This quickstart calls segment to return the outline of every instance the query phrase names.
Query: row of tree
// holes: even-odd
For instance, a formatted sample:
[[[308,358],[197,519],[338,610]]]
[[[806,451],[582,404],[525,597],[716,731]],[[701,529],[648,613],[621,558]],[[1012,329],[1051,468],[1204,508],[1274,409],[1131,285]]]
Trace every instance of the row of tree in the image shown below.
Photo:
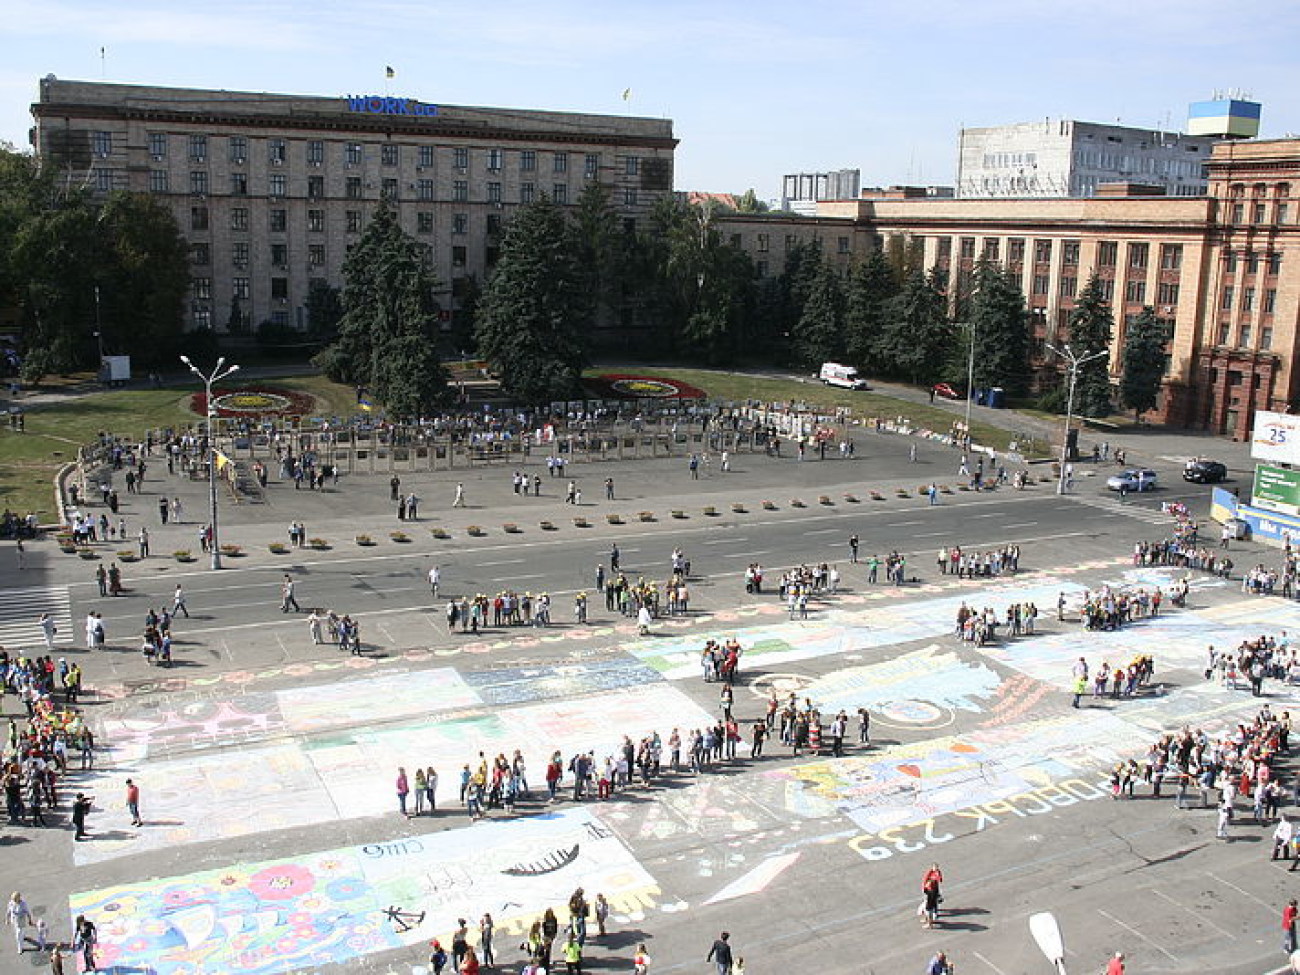
[[[188,247],[169,210],[148,195],[115,193],[96,203],[86,188],[68,184],[56,174],[40,167],[35,157],[0,146],[0,306],[16,310],[23,333],[23,377],[36,382],[44,375],[98,365],[99,351],[132,355],[148,369],[174,362],[178,352],[190,271]]]

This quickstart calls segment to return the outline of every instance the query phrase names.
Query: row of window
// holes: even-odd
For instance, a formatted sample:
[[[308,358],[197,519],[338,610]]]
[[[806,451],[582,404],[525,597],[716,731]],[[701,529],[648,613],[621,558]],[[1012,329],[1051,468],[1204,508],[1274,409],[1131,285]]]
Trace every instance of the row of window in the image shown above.
[[[1238,306],[1238,291],[1234,285],[1225,285],[1220,295],[1220,311],[1231,311]],[[1257,290],[1253,287],[1245,287],[1240,290],[1239,310],[1244,313],[1254,312]],[[1263,298],[1261,310],[1263,314],[1271,314],[1275,313],[1277,290],[1272,288],[1263,290]]]
[[[1248,274],[1257,274],[1262,266],[1266,266],[1268,274],[1273,275],[1280,273],[1283,254],[1276,252],[1264,254],[1252,251],[1247,251],[1240,254],[1234,251],[1226,251],[1224,255],[1224,269],[1226,273],[1236,273],[1240,267]]]
[[[771,235],[766,233],[758,233],[756,237],[756,252],[761,253],[769,253],[771,246]],[[851,253],[851,236],[839,236],[837,240],[837,253],[841,255],[847,255]],[[797,234],[786,234],[784,240],[784,246],[786,251],[794,250],[803,240]],[[730,242],[737,248],[741,248],[741,235],[733,234]],[[814,236],[809,243],[820,244],[820,238]]]
[[[414,199],[422,201],[436,201],[436,188],[434,179],[422,178],[408,185],[408,189],[414,191]],[[267,197],[286,198],[289,194],[288,176],[273,172],[267,178]],[[192,195],[209,196],[211,184],[207,171],[191,171],[189,191]],[[239,197],[250,195],[249,176],[244,173],[231,173],[228,195]],[[345,177],[344,199],[364,199],[366,186],[361,176]],[[149,186],[152,193],[168,193],[170,189],[168,171],[151,169]],[[398,178],[383,178],[380,185],[380,197],[392,200],[404,199]],[[326,195],[325,177],[309,175],[306,186],[307,199],[324,199]],[[115,175],[112,170],[97,167],[94,180],[97,191],[108,192],[114,188]],[[490,181],[484,184],[486,203],[505,203],[502,182]],[[466,180],[453,180],[451,202],[470,202],[470,182]],[[519,204],[532,203],[540,194],[536,183],[524,182],[519,185]],[[564,183],[553,183],[550,189],[551,199],[558,204],[568,204],[570,187]],[[639,199],[638,189],[630,187],[622,187],[622,205],[637,206]]]
[[[1151,252],[1149,243],[1129,243],[1127,247],[1127,263],[1130,268],[1143,269],[1148,267]],[[1100,267],[1114,267],[1118,265],[1119,241],[1099,241],[1097,247],[1096,265]],[[1166,270],[1177,270],[1181,267],[1182,244],[1161,244],[1160,249],[1160,267]],[[1051,264],[1055,241],[1048,239],[1033,240],[1033,256],[1035,265]],[[1066,266],[1078,266],[1080,259],[1080,241],[1064,239],[1061,243],[1061,265]],[[1007,242],[1007,261],[1012,264],[1022,263],[1025,258],[1027,241],[1023,238],[1010,238]],[[989,237],[983,239],[981,257],[991,261],[1000,261],[1000,238]],[[959,245],[960,258],[974,260],[977,252],[977,239],[973,237],[961,237]],[[951,256],[951,246],[947,238],[940,238],[939,259],[945,259]]]
[[[1260,224],[1271,222],[1275,224],[1286,224],[1289,220],[1289,204],[1282,202],[1274,203],[1272,221],[1268,220],[1268,205],[1264,202],[1254,202],[1249,205],[1249,210],[1246,203],[1237,202],[1230,205],[1229,222],[1236,224],[1246,223],[1249,215],[1249,223]]]
[[[243,136],[226,137],[228,161],[236,166],[246,164],[250,156],[250,140]],[[209,157],[209,144],[217,138],[199,134],[188,135],[188,159],[204,163]],[[267,160],[272,165],[284,165],[288,160],[289,140],[269,137],[266,141]],[[94,131],[92,135],[92,150],[97,158],[109,159],[113,152],[114,134],[110,131]],[[155,161],[169,158],[171,137],[166,133],[149,133],[149,153]],[[403,146],[391,142],[378,145],[380,165],[387,167],[400,166]],[[342,162],[347,166],[363,165],[367,148],[360,142],[343,143]],[[505,168],[507,152],[503,148],[474,151],[484,156],[487,172],[499,172]],[[306,140],[306,160],[309,165],[323,165],[326,157],[326,142],[322,140]],[[539,151],[529,149],[517,151],[520,172],[538,172]],[[433,167],[435,146],[405,146],[416,153],[416,164],[420,167]],[[467,147],[453,147],[452,166],[459,170],[469,170],[472,151]],[[570,172],[568,151],[550,152],[551,171],[555,173]],[[600,153],[584,153],[583,172],[588,179],[596,177],[600,168]],[[630,155],[623,158],[623,174],[635,178],[640,172],[640,157]]]
[[[1239,348],[1257,348],[1262,351],[1271,349],[1273,330],[1271,326],[1264,325],[1260,327],[1258,335],[1258,344],[1254,345],[1254,333],[1252,323],[1244,321],[1238,328],[1235,344],[1232,340],[1232,327],[1230,322],[1220,322],[1218,331],[1217,342],[1219,346]]]
[[[1252,184],[1251,191],[1252,198],[1259,199],[1269,195],[1269,184],[1261,182]],[[1290,184],[1286,182],[1273,184],[1273,195],[1278,199],[1288,198],[1290,194]],[[1233,199],[1240,199],[1246,197],[1246,187],[1244,183],[1234,183],[1229,186],[1229,197]]]

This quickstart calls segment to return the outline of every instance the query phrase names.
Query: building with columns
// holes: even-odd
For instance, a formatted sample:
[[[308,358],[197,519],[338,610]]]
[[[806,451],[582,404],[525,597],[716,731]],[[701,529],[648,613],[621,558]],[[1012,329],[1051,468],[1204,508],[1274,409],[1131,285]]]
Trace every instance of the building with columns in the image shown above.
[[[1283,411],[1300,406],[1300,379],[1295,366],[1300,347],[1300,208],[1291,198],[1300,192],[1300,139],[1220,142],[1207,161],[1208,187],[1205,197],[1167,196],[1143,184],[1101,186],[1096,197],[1069,199],[941,199],[907,186],[866,192],[858,200],[820,202],[817,218],[723,216],[721,229],[752,256],[763,274],[780,274],[786,250],[802,240],[821,240],[824,253],[842,265],[858,258],[894,235],[908,235],[923,245],[926,263],[945,272],[953,290],[968,287],[976,264],[983,256],[1003,264],[1017,274],[1031,314],[1033,364],[1044,378],[1056,368],[1044,345],[1068,340],[1068,321],[1077,294],[1095,270],[1112,304],[1116,325],[1110,360],[1112,377],[1120,377],[1126,326],[1148,304],[1170,323],[1167,374],[1153,420],[1245,438],[1256,408]]]
[[[496,257],[503,228],[514,208],[544,194],[559,204],[574,204],[589,183],[602,183],[625,227],[644,217],[658,199],[671,193],[675,146],[671,120],[514,109],[438,105],[385,95],[324,97],[172,88],[57,80],[42,79],[31,142],[43,163],[98,195],[119,189],[150,193],[170,208],[191,247],[193,267],[187,327],[224,330],[231,321],[247,329],[267,320],[280,327],[306,328],[306,294],[313,279],[339,285],[343,260],[381,198],[393,202],[403,227],[427,247],[433,267],[448,291],[440,300],[447,322],[473,276],[481,283]]]

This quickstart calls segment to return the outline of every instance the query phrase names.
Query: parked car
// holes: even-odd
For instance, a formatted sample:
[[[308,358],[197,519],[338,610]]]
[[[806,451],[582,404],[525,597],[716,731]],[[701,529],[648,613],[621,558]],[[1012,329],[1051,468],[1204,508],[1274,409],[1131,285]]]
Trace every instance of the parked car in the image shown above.
[[[1146,469],[1129,469],[1107,479],[1107,487],[1111,490],[1118,491],[1122,490],[1131,491],[1151,491],[1157,487],[1157,475],[1154,470]]]
[[[942,382],[934,385],[931,389],[935,395],[945,399],[958,400],[963,399],[963,396],[949,383]]]
[[[1227,468],[1223,463],[1203,458],[1195,458],[1187,462],[1183,471],[1184,480],[1196,483],[1219,483],[1227,478]]]

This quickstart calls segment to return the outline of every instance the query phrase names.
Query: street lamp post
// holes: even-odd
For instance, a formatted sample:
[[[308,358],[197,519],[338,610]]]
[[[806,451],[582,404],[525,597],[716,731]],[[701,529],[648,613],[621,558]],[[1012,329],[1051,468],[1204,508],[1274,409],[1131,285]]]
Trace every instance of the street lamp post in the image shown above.
[[[1073,352],[1069,344],[1065,344],[1059,349],[1049,343],[1045,347],[1069,363],[1069,381],[1065,429],[1061,448],[1060,467],[1057,489],[1057,495],[1064,495],[1067,490],[1067,471],[1069,436],[1072,424],[1072,412],[1078,374],[1081,366],[1109,354],[1105,349],[1080,357]]]
[[[216,414],[213,402],[213,385],[239,370],[239,365],[226,366],[224,357],[219,357],[211,372],[206,374],[197,368],[187,356],[183,355],[179,358],[204,385],[207,421],[209,509],[211,535],[209,547],[210,569],[221,570],[218,528],[218,513],[216,479],[216,461],[217,453],[214,422]]]
[[[958,327],[964,327],[969,331],[968,344],[968,360],[965,415],[965,433],[969,438],[971,423],[973,396],[974,392],[973,385],[975,354],[975,326],[973,321],[966,323],[957,323]]]

